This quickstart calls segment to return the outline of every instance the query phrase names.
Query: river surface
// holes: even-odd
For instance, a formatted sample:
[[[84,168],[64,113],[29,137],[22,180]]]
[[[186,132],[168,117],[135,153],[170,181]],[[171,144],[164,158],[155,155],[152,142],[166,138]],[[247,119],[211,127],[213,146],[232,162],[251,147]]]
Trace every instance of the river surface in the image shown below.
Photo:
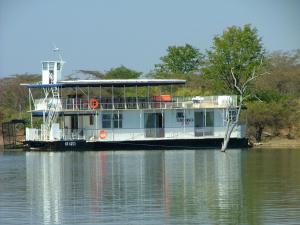
[[[290,150],[228,150],[225,154],[215,150],[147,151],[67,152],[10,152],[0,153],[0,224],[101,224],[163,224],[300,224],[300,149]]]

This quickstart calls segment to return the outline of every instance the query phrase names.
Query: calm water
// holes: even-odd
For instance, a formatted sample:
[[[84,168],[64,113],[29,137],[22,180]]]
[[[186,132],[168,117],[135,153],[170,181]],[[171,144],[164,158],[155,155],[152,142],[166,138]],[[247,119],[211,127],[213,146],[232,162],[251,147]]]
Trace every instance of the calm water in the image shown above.
[[[44,152],[0,153],[0,224],[300,224],[300,150],[229,150],[226,154],[212,150],[205,151],[201,150],[195,151],[145,151],[123,152],[68,152],[50,153]]]

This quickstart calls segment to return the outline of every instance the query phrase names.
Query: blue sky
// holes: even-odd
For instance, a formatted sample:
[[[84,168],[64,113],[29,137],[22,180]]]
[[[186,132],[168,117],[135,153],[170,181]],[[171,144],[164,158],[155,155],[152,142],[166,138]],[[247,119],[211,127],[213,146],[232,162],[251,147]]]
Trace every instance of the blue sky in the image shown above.
[[[226,27],[234,25],[240,26],[249,23],[257,28],[267,51],[282,50],[289,50],[300,48],[300,1],[294,0],[250,0],[246,1],[234,0],[212,0],[208,1],[192,0],[105,0],[87,0],[83,1],[69,0],[0,0],[0,76],[5,76],[17,73],[40,73],[40,61],[44,59],[53,59],[52,43],[56,44],[63,52],[63,58],[67,63],[64,69],[64,75],[70,74],[80,69],[87,69],[103,71],[122,65],[143,72],[148,72],[154,68],[154,64],[159,63],[159,58],[165,54],[168,46],[177,45],[191,44],[202,51],[210,47],[214,36],[222,33]]]

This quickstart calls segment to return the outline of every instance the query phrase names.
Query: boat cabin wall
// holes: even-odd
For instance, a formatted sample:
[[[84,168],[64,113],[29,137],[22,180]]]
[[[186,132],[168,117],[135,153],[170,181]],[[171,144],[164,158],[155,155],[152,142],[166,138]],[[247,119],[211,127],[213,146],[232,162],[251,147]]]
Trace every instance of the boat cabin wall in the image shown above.
[[[160,138],[184,139],[207,138],[223,138],[226,127],[225,117],[226,113],[226,109],[167,109],[161,110],[158,109],[154,110],[110,110],[104,111],[100,110],[91,114],[79,115],[81,114],[65,115],[60,119],[60,125],[54,124],[51,131],[51,140],[68,140],[83,139],[89,141],[117,141],[146,140]],[[39,140],[39,129],[26,129],[26,140]],[[245,137],[245,126],[239,125],[232,134],[232,137],[236,137],[240,138]]]
[[[64,129],[77,129],[98,130],[102,129],[109,130],[116,129],[120,130],[125,129],[130,130],[147,128],[145,121],[145,117],[147,120],[147,114],[161,114],[162,120],[162,124],[160,128],[164,128],[166,133],[173,131],[177,129],[181,131],[183,127],[190,129],[194,132],[193,130],[195,126],[195,120],[199,120],[203,125],[203,127],[225,127],[224,113],[224,109],[204,109],[200,110],[190,109],[183,110],[183,109],[169,109],[165,110],[125,110],[103,111],[99,111],[95,114],[85,115],[80,115],[64,116]],[[195,119],[195,116],[202,117]]]

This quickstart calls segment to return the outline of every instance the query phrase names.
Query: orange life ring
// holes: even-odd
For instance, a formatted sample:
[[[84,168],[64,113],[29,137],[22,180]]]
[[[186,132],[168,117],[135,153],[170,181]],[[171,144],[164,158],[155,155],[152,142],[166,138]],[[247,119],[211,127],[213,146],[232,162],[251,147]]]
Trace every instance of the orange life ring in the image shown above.
[[[107,135],[107,131],[105,130],[101,130],[100,129],[99,134],[100,139],[105,139]]]
[[[99,101],[96,99],[92,98],[89,103],[91,109],[95,109],[99,107]]]

